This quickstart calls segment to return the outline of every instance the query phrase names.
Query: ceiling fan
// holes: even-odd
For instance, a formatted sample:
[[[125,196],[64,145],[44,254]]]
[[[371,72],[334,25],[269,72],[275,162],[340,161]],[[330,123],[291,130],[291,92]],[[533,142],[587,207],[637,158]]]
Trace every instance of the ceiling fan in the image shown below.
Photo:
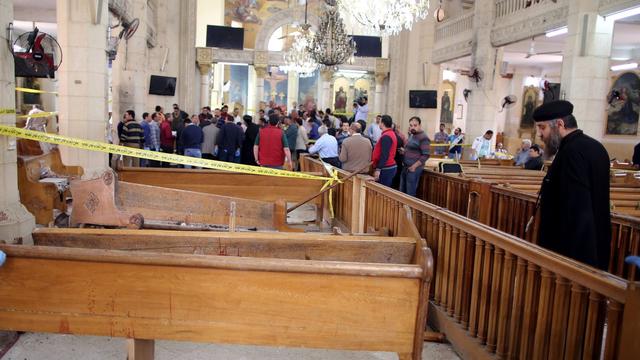
[[[535,38],[532,38],[529,50],[525,56],[525,60],[533,56],[541,55],[545,55],[562,54],[562,51],[558,51],[540,52],[536,52],[535,47]]]

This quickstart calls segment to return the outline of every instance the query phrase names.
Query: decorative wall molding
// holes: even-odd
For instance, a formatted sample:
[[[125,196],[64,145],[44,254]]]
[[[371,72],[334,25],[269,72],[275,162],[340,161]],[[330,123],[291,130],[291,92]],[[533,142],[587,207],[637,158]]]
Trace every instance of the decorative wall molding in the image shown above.
[[[618,11],[638,5],[638,0],[599,0],[599,6],[598,11],[600,15],[604,16]]]
[[[255,49],[258,50],[268,50],[268,45],[271,35],[279,28],[285,25],[293,23],[295,21],[304,22],[304,5],[280,10],[274,13],[264,21],[256,36]],[[320,22],[318,16],[312,13],[308,13],[307,21],[311,26],[312,31],[316,30]]]
[[[472,51],[472,46],[473,42],[471,37],[471,33],[469,33],[469,37],[461,41],[456,42],[451,45],[439,48],[433,49],[433,57],[432,61],[437,64],[444,62],[471,55]]]
[[[506,25],[494,27],[491,33],[491,41],[493,46],[497,47],[502,46],[522,40],[529,39],[534,36],[542,34],[549,30],[555,29],[567,25],[567,21],[569,10],[569,5],[565,4],[561,6],[553,6],[556,4],[550,4],[550,6],[526,9],[503,19],[501,25],[506,23]]]

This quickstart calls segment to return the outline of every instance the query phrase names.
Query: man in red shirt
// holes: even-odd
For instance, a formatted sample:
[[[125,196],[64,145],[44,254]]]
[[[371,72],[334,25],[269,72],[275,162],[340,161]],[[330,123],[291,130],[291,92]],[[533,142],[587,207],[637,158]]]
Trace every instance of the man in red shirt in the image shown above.
[[[172,132],[172,125],[171,121],[166,118],[162,112],[156,113],[160,126],[160,141],[161,151],[165,153],[173,154],[174,150],[174,143],[175,137]],[[169,167],[169,162],[163,162],[161,167]]]
[[[283,169],[285,162],[290,170],[292,169],[291,154],[285,133],[278,127],[279,117],[275,113],[269,116],[268,125],[260,130],[254,144],[253,152],[257,164],[264,167],[268,167],[278,169]]]
[[[396,153],[397,145],[397,138],[392,128],[393,123],[392,118],[388,115],[383,115],[380,122],[379,126],[382,131],[382,133],[379,139],[376,143],[373,151],[372,158],[373,166],[375,170],[374,175],[375,180],[379,183],[390,187],[397,170],[397,165],[394,158]]]

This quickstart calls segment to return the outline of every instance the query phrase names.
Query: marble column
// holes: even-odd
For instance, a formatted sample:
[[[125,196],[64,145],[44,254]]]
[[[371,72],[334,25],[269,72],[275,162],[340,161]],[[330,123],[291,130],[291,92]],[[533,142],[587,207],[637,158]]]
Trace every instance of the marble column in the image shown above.
[[[210,106],[211,100],[211,87],[210,80],[211,64],[199,64],[200,78],[200,108],[207,106]]]
[[[287,98],[287,108],[290,112],[294,103],[298,103],[299,83],[299,78],[298,74],[294,71],[289,71],[288,75]]]
[[[107,2],[102,2],[101,18],[97,19],[94,3],[82,0],[57,0],[57,21],[58,41],[62,48],[65,58],[57,74],[59,91],[58,100],[59,108],[60,134],[73,137],[104,142],[106,137],[106,130],[108,118],[108,90],[107,57],[106,53],[108,17]],[[108,154],[60,146],[62,159],[65,164],[83,166],[85,179],[97,176],[107,169]],[[120,118],[115,114],[114,119]]]
[[[384,82],[386,78],[386,74],[375,74],[375,85],[374,108],[374,114],[382,114],[382,105],[384,93]]]
[[[467,118],[465,131],[467,142],[471,142],[477,137],[482,135],[488,130],[494,130],[494,136],[492,140],[495,144],[496,130],[496,104],[490,99],[497,99],[495,88],[495,83],[499,73],[496,67],[501,63],[502,55],[502,49],[497,49],[492,46],[490,37],[493,21],[493,0],[478,0],[475,4],[475,11],[473,29],[472,68],[478,68],[484,77],[477,83],[470,78],[470,88],[472,92],[469,96]]]
[[[335,71],[330,69],[325,69],[320,71],[321,73],[322,89],[321,96],[319,100],[318,109],[324,109],[328,107],[332,107],[331,104],[331,81],[333,77]]]
[[[574,115],[577,119],[579,128],[592,137],[601,140],[605,133],[607,104],[605,100],[609,89],[610,79],[609,68],[614,22],[603,18],[598,15],[598,3],[590,0],[569,1],[568,32],[564,47],[561,80],[561,93],[565,93],[565,99],[571,101],[574,106]]]
[[[254,109],[256,109],[256,115],[260,108],[260,102],[264,100],[265,96],[264,91],[264,84],[265,78],[267,74],[267,70],[266,66],[254,66],[255,71],[256,75],[256,95],[254,99]]]
[[[147,0],[133,0],[127,11],[127,16],[132,19],[137,18],[141,21],[136,32],[129,40],[121,39],[116,57],[112,62],[112,103],[113,119],[120,119],[126,110],[134,110],[139,121],[144,112],[149,110],[145,105],[148,89],[149,78],[148,69],[148,60],[149,54],[146,37],[147,29]],[[117,34],[121,28],[117,28],[113,31]]]
[[[35,226],[35,219],[20,202],[17,180],[16,149],[16,139],[0,136],[0,239],[10,243],[18,243],[21,239],[23,243],[32,244],[31,233]],[[7,46],[0,46],[0,61],[2,65],[0,69],[0,93],[0,109],[15,109],[15,90],[14,63],[12,55]],[[13,20],[13,0],[0,0],[0,25],[4,30]],[[0,124],[7,126],[15,126],[15,114],[0,114]],[[2,31],[0,35],[0,42],[7,44],[6,32]]]

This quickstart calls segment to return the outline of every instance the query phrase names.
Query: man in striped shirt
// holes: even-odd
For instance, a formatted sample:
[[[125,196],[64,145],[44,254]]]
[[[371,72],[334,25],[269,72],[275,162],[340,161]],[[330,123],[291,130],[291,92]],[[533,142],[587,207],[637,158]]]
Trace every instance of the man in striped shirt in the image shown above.
[[[412,196],[416,196],[416,190],[426,163],[429,157],[430,140],[421,127],[421,119],[415,115],[409,122],[409,130],[411,134],[406,145],[403,162],[404,166],[401,174],[400,187],[400,191]]]
[[[120,137],[120,145],[140,149],[144,141],[144,137],[143,130],[140,125],[135,119],[135,112],[132,110],[127,110],[124,115],[124,123]],[[139,167],[140,163],[139,158],[126,156],[124,158],[124,166],[132,167]]]

